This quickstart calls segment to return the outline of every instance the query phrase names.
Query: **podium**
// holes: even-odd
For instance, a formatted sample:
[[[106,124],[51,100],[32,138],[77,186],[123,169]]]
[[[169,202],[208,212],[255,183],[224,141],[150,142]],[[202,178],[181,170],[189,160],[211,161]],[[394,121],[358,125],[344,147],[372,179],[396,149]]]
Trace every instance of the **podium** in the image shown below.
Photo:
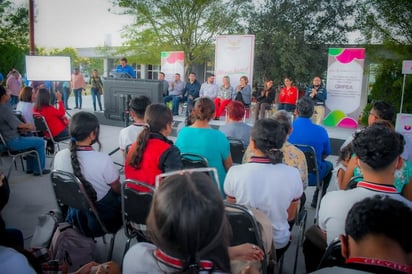
[[[113,78],[103,78],[102,80],[104,88],[104,115],[106,119],[112,120],[123,121],[128,124],[129,115],[128,114],[128,106],[131,99],[143,95],[147,96],[151,101],[153,103],[163,103],[163,99],[160,81],[156,80],[119,79]]]

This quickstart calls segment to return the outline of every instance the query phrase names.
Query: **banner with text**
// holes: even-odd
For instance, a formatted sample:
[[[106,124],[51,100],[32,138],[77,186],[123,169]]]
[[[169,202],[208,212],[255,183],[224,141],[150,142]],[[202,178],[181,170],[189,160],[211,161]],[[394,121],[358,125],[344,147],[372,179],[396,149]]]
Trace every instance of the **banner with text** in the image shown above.
[[[253,79],[254,51],[255,37],[254,35],[220,35],[216,37],[215,58],[215,69],[216,83],[220,86],[222,83],[222,78],[226,75],[230,77],[231,85],[234,87],[238,85],[241,76],[247,76],[249,80],[249,85],[251,85],[252,87]]]
[[[174,80],[174,76],[177,72],[178,73],[182,76],[181,77],[182,82],[185,78],[184,73],[184,51],[170,51],[168,52],[161,52],[161,71],[165,73],[165,79],[169,82]]]
[[[328,53],[327,87],[328,97],[326,101],[327,115],[323,122],[324,125],[331,126],[354,128],[358,126],[358,118],[361,113],[361,95],[362,91],[363,75],[365,56],[365,48],[330,48]]]

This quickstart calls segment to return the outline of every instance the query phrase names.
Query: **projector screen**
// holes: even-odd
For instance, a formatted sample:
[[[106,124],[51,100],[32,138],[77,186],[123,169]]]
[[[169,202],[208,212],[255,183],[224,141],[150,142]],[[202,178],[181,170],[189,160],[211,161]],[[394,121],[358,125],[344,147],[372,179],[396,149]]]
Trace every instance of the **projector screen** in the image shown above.
[[[70,57],[64,56],[25,56],[27,80],[32,81],[71,81],[71,68]]]

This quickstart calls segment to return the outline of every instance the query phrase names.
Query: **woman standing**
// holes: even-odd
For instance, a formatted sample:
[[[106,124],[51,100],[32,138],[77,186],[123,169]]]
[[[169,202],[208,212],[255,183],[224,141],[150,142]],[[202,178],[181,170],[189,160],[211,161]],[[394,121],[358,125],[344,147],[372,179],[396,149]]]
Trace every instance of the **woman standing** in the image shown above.
[[[75,68],[73,73],[71,77],[71,87],[74,93],[75,97],[75,109],[81,109],[82,107],[82,91],[85,90],[86,86],[86,84],[83,75],[80,73],[78,68]]]
[[[280,90],[279,97],[279,101],[278,110],[284,109],[285,110],[289,112],[294,112],[294,111],[296,107],[296,103],[298,99],[298,90],[294,85],[293,87],[293,82],[291,77],[285,77],[284,82],[285,86]]]
[[[95,113],[96,111],[96,98],[99,105],[100,111],[102,111],[101,96],[103,93],[103,84],[99,75],[97,69],[94,69],[92,73],[92,77],[90,78],[89,83],[91,86],[91,91],[93,106]]]

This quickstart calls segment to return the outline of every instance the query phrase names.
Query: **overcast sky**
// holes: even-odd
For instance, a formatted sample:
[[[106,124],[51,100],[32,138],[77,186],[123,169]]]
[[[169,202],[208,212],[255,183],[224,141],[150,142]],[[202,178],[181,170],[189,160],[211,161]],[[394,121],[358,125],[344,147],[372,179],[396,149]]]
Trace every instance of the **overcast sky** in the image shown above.
[[[107,10],[112,7],[111,3],[107,0],[34,0],[35,6],[35,42],[37,47],[55,48],[76,47],[74,48],[103,46],[106,39],[111,36],[111,41],[113,46],[120,45],[121,41],[120,32],[123,26],[130,24],[133,20],[132,17],[124,15],[117,15]],[[14,1],[28,6],[28,0],[14,0]]]

